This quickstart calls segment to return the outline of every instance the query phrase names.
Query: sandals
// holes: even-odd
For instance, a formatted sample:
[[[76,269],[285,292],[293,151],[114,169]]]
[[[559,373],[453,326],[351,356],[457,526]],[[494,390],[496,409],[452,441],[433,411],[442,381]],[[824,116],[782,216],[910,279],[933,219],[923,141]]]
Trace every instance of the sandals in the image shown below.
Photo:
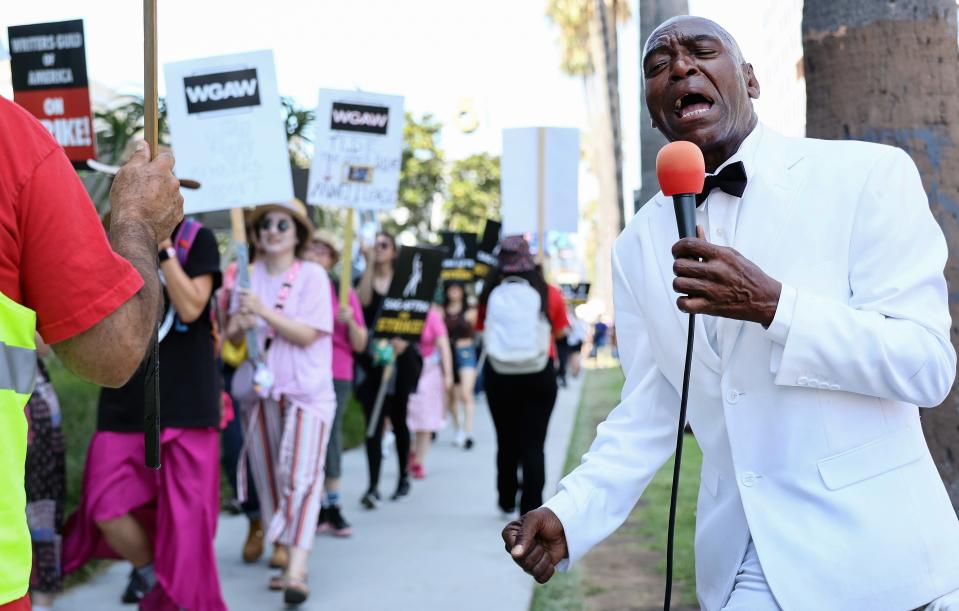
[[[298,605],[306,601],[309,595],[310,590],[305,581],[305,576],[303,579],[295,578],[288,578],[285,580],[284,597],[284,602],[288,605]]]
[[[272,591],[282,591],[287,583],[282,574],[278,574],[271,577],[268,583],[268,589]]]
[[[289,553],[287,548],[282,545],[275,545],[274,550],[268,562],[269,568],[278,569],[286,569],[289,561]]]

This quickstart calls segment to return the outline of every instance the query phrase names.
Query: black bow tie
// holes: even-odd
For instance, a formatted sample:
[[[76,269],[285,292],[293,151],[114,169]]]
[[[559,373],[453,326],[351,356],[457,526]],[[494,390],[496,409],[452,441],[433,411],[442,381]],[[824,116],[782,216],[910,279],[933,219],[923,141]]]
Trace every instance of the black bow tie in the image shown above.
[[[701,205],[706,199],[712,190],[718,188],[727,193],[735,197],[742,197],[747,184],[747,178],[743,162],[737,162],[726,166],[718,174],[706,176],[703,189],[701,193],[696,195],[696,202],[697,206]]]

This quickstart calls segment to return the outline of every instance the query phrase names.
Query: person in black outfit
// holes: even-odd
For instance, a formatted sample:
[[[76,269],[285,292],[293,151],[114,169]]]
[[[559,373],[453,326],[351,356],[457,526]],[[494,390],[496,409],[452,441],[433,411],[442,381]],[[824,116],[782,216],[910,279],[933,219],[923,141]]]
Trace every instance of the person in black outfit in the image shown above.
[[[75,570],[105,545],[134,566],[123,599],[127,603],[141,602],[151,608],[226,609],[220,590],[213,541],[219,504],[219,430],[222,388],[216,360],[210,297],[221,282],[219,251],[213,231],[200,226],[181,265],[171,239],[160,244],[160,268],[164,283],[164,304],[159,347],[162,469],[156,472],[143,465],[143,446],[145,363],[124,387],[100,391],[96,432],[90,444],[80,505],[65,527],[63,559],[65,574]],[[202,573],[204,588],[196,589],[184,563],[195,573]],[[179,235],[180,224],[172,235]]]
[[[497,372],[488,358],[484,367],[485,390],[497,437],[497,484],[500,508],[506,518],[516,511],[517,493],[521,493],[519,505],[521,515],[542,505],[542,493],[545,483],[545,468],[544,447],[549,421],[558,393],[555,363],[556,356],[555,341],[549,341],[550,357],[541,371],[527,374],[508,374]],[[539,293],[542,313],[550,325],[553,340],[564,335],[568,326],[565,304],[560,289],[548,284],[532,257],[526,239],[520,236],[508,236],[501,241],[500,264],[486,282],[480,301],[478,329],[482,330],[492,321],[487,319],[487,306],[492,293],[507,277],[523,279]],[[522,483],[517,475],[522,468]]]
[[[378,489],[382,458],[382,438],[385,420],[389,416],[395,435],[399,472],[399,480],[392,500],[397,500],[407,495],[410,489],[408,466],[410,447],[410,434],[407,422],[407,406],[409,395],[415,391],[422,368],[422,360],[416,346],[400,339],[392,339],[392,343],[395,355],[395,372],[375,427],[375,434],[365,440],[369,471],[369,486],[361,501],[362,505],[368,509],[374,509],[380,498]],[[366,267],[357,285],[357,294],[363,307],[364,318],[369,324],[369,329],[375,329],[377,319],[394,274],[394,262],[398,253],[395,240],[391,235],[382,232],[377,235],[374,245],[363,249]],[[370,349],[357,356],[356,395],[362,406],[368,427],[383,375],[383,368],[374,364]]]

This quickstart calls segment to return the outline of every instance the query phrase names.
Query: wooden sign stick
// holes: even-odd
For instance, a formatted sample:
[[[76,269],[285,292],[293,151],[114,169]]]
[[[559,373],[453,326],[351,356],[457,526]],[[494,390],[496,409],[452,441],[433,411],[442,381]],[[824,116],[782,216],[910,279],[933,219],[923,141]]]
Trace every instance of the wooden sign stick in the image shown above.
[[[157,156],[158,134],[157,65],[157,16],[156,0],[144,0],[143,8],[144,30],[144,138],[150,149],[151,159]],[[160,412],[158,336],[158,327],[154,327],[152,344],[148,352],[145,374],[144,396],[145,438],[145,465],[154,469],[160,469]]]
[[[247,244],[247,236],[243,212],[242,208],[232,208],[230,211],[231,229],[232,239],[238,244]]]
[[[538,179],[537,194],[537,231],[538,249],[537,258],[543,269],[544,277],[546,273],[547,258],[546,253],[546,218],[545,195],[545,128],[541,127],[537,130],[538,139],[537,174]]]
[[[344,228],[344,236],[343,247],[341,257],[341,270],[339,292],[339,306],[344,307],[349,306],[349,292],[352,287],[353,249],[355,212],[353,208],[347,208],[346,213],[346,220]]]

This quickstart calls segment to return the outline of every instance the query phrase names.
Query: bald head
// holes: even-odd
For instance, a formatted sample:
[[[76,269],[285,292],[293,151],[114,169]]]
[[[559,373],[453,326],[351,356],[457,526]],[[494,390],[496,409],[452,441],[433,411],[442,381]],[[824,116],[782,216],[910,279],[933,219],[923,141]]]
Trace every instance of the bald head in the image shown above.
[[[670,19],[655,29],[646,43],[643,56],[644,97],[653,124],[669,141],[686,140],[693,142],[702,150],[708,169],[716,167],[731,155],[754,127],[757,121],[751,100],[759,97],[759,85],[751,65],[745,63],[738,45],[729,33],[715,22],[699,17],[682,16]]]
[[[714,21],[702,17],[682,15],[671,18],[659,25],[650,35],[644,47],[642,60],[644,64],[647,58],[651,52],[667,43],[669,34],[693,29],[702,32],[708,32],[722,43],[726,50],[739,65],[745,63],[743,55],[737,42],[727,30]]]

